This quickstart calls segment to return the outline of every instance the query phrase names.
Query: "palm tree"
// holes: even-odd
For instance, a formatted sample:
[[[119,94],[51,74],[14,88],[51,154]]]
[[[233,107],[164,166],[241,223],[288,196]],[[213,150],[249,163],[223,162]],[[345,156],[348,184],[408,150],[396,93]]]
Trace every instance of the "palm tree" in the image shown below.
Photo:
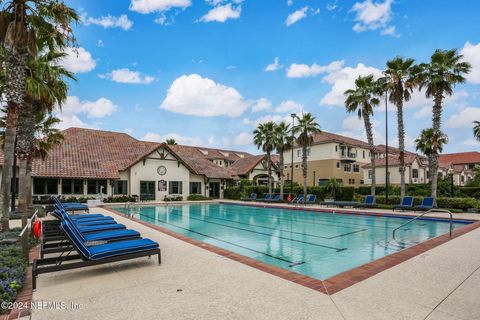
[[[424,154],[428,158],[429,162],[429,171],[428,178],[431,183],[432,179],[432,157],[434,146],[434,144],[437,144],[436,148],[440,154],[443,150],[443,146],[448,143],[448,136],[440,132],[438,139],[434,139],[434,131],[432,127],[427,129],[423,129],[420,134],[418,138],[416,138],[414,142],[417,150]]]
[[[303,182],[304,202],[307,194],[307,175],[308,171],[307,164],[307,159],[308,155],[307,152],[307,148],[313,144],[313,134],[321,132],[319,124],[316,122],[316,118],[310,113],[302,114],[301,118],[297,116],[298,123],[293,129],[295,134],[299,134],[296,139],[296,143],[302,148],[302,166]]]
[[[255,145],[264,152],[266,153],[267,166],[268,170],[268,187],[269,193],[272,193],[272,180],[271,182],[272,174],[272,168],[271,153],[274,149],[275,145],[275,132],[276,124],[271,121],[259,124],[257,128],[253,132],[254,136],[253,140]]]
[[[357,112],[359,118],[364,120],[364,125],[371,155],[371,166],[372,170],[371,181],[372,179],[371,188],[371,194],[375,195],[376,182],[375,167],[375,146],[373,136],[371,119],[370,118],[373,114],[373,108],[379,105],[380,101],[378,97],[382,92],[383,83],[374,80],[374,75],[369,75],[367,76],[359,76],[355,81],[355,89],[350,89],[344,92],[347,96],[345,102],[346,110],[350,113]]]
[[[284,152],[290,150],[291,144],[291,136],[290,125],[283,121],[276,125],[274,133],[275,135],[275,149],[279,156],[279,164],[280,186],[280,199],[283,199],[284,191],[284,176],[283,172],[284,162]]]
[[[166,141],[165,141],[167,145],[177,145],[177,143],[175,139],[173,138],[168,138],[170,139],[166,139]]]
[[[480,121],[476,121],[472,122],[474,123],[473,133],[475,138],[476,138],[476,140],[480,141]]]
[[[18,211],[22,217],[22,224],[27,222],[27,210],[31,185],[30,177],[27,173],[28,167],[28,162],[31,157],[34,150],[35,136],[38,121],[41,121],[45,114],[53,111],[54,106],[59,106],[60,108],[67,97],[68,87],[64,80],[65,77],[74,79],[73,75],[57,64],[57,61],[65,55],[63,53],[47,52],[46,54],[42,54],[35,58],[29,59],[27,67],[26,88],[27,94],[20,112],[17,130],[16,154],[18,159],[19,171],[19,194]]]
[[[342,185],[341,181],[340,183],[336,178],[330,178],[325,186],[327,192],[329,192],[332,199],[335,199],[338,192]]]
[[[433,134],[433,145],[431,158],[432,162],[431,183],[431,195],[436,198],[437,191],[438,163],[439,156],[438,147],[440,142],[436,141],[440,138],[441,128],[441,121],[443,105],[443,101],[446,95],[451,96],[453,93],[453,89],[456,84],[460,84],[465,82],[464,75],[470,72],[471,66],[469,63],[462,61],[463,57],[456,49],[446,50],[437,49],[431,57],[430,63],[424,63],[420,65],[420,71],[418,75],[419,90],[426,89],[425,94],[427,98],[433,98],[434,105],[433,106],[432,124]]]
[[[9,230],[9,203],[16,132],[20,109],[24,106],[26,94],[27,61],[31,57],[35,57],[37,53],[37,43],[46,43],[49,51],[60,50],[71,44],[75,43],[71,26],[73,22],[78,21],[78,16],[75,11],[58,0],[12,0],[8,1],[1,1],[0,24],[0,35],[2,51],[4,51],[2,66],[6,70],[5,83],[5,95],[7,102],[7,110],[4,146],[4,164],[2,170],[2,181],[0,187],[1,230]]]
[[[414,59],[409,58],[405,59],[401,57],[397,57],[387,62],[387,68],[385,72],[386,89],[388,90],[389,94],[388,100],[395,105],[397,109],[397,124],[398,130],[400,173],[400,185],[401,197],[405,196],[405,133],[403,117],[403,103],[410,100],[412,91],[415,86],[416,67],[414,64]]]

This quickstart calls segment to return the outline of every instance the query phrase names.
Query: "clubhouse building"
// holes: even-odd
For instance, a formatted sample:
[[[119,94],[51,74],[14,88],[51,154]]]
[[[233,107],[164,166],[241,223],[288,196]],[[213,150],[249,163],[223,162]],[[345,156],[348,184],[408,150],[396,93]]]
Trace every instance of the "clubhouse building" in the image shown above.
[[[64,140],[53,148],[46,159],[34,159],[32,167],[33,188],[32,192],[34,197],[43,197],[54,195],[85,197],[135,195],[141,200],[162,200],[166,197],[181,196],[185,199],[190,195],[196,194],[214,198],[223,198],[224,189],[235,184],[241,179],[248,179],[257,184],[265,184],[268,180],[265,155],[254,155],[244,152],[207,148],[141,141],[123,133],[77,128],[70,128],[63,131]],[[273,177],[274,181],[278,181],[278,175],[274,172]],[[3,166],[3,154],[0,158]]]

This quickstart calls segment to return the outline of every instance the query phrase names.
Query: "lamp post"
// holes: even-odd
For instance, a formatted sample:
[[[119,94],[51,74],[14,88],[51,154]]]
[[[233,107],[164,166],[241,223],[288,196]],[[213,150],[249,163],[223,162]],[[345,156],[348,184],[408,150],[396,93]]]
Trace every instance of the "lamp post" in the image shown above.
[[[388,189],[389,181],[389,173],[388,152],[388,90],[386,90],[385,95],[385,129],[386,135],[385,133],[386,139],[386,153],[385,157],[386,165],[385,189],[385,203],[388,203],[389,187]]]
[[[454,171],[451,167],[448,171],[448,172],[450,176],[450,195],[453,199],[454,195]]]
[[[293,113],[291,114],[292,120],[291,139],[291,144],[292,142],[291,149],[291,166],[290,185],[290,195],[293,195],[293,169],[294,151],[294,126],[296,115],[297,114]]]

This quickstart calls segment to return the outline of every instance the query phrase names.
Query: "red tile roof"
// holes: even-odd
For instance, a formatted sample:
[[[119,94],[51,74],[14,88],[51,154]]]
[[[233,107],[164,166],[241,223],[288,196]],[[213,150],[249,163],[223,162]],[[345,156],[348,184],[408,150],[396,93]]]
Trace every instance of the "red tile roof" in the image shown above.
[[[480,164],[480,152],[464,152],[462,153],[441,154],[440,157],[439,161],[443,164],[447,164],[451,163],[455,165],[458,164]]]
[[[413,153],[406,153],[405,156],[405,165],[407,166],[413,164],[415,160],[417,160],[421,166],[425,166],[425,163],[422,158],[421,158],[417,155]],[[400,164],[399,155],[389,155],[388,158],[389,166],[399,166]],[[385,167],[386,165],[386,158],[382,158],[380,159],[376,159],[375,162],[375,166],[378,167]],[[364,164],[363,168],[370,168],[371,164],[369,163],[365,165]]]
[[[238,160],[232,164],[231,169],[238,175],[245,175],[247,174],[255,168],[259,163],[265,159],[266,159],[265,155],[258,155],[256,156],[252,156],[248,158],[244,158]]]
[[[365,142],[360,140],[328,132],[324,131],[320,133],[314,134],[313,137],[313,143],[315,144],[319,144],[332,142],[336,142],[341,144],[345,144],[360,147],[369,149],[369,144]]]

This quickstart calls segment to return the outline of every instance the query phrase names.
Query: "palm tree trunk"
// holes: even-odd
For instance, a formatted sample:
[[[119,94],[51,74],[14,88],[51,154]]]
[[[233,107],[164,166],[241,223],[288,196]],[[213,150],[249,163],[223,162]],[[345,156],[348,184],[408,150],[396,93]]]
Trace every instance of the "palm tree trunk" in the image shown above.
[[[31,157],[29,157],[27,163],[27,169],[26,174],[27,178],[26,183],[27,183],[26,187],[27,193],[27,204],[28,208],[32,208],[33,207],[32,190],[32,175],[31,177],[32,170],[33,158]]]
[[[1,231],[8,231],[9,229],[10,196],[11,187],[12,171],[14,156],[16,134],[16,130],[18,119],[18,105],[9,101],[7,109],[7,113],[5,133],[4,144],[4,163],[2,169],[2,173],[0,198],[2,215]]]
[[[19,166],[20,170],[19,177],[19,198],[18,211],[21,215],[22,219],[22,226],[25,226],[27,222],[28,196],[28,191],[29,185],[27,174],[28,159],[30,158],[33,148],[33,141],[35,137],[35,115],[37,110],[34,105],[27,100],[20,112],[18,123],[16,153],[19,160]]]
[[[14,159],[16,131],[19,113],[19,108],[23,105],[25,93],[26,63],[27,57],[27,53],[21,53],[17,50],[12,50],[6,62],[7,75],[5,92],[7,100],[7,114],[5,130],[4,145],[4,161],[2,171],[2,179],[0,187],[1,228],[4,232],[9,230],[9,212],[13,161]]]
[[[302,164],[303,184],[303,188],[304,196],[303,201],[304,203],[307,195],[307,172],[308,174],[307,167],[307,145],[303,145],[302,148]],[[305,134],[305,136],[308,136],[308,134]]]
[[[271,179],[272,175],[272,171],[271,158],[270,151],[269,151],[265,154],[267,154],[267,159],[268,177],[268,186],[269,194],[272,194],[272,183]]]
[[[436,201],[438,181],[437,182],[438,176],[439,159],[438,148],[438,140],[440,136],[441,119],[442,111],[443,92],[440,91],[435,94],[434,101],[432,121],[432,126],[434,134],[433,137],[432,156],[431,154],[432,162],[432,170],[431,175],[432,179],[431,184],[431,195],[435,200],[435,204],[436,206]]]
[[[405,139],[405,134],[403,116],[403,103],[402,99],[398,100],[397,109],[398,132],[399,145],[399,149],[400,155],[399,153],[400,175],[400,185],[401,197],[405,197]]]
[[[283,200],[284,192],[284,176],[283,172],[284,162],[284,158],[283,151],[281,151],[279,155],[279,167],[280,183],[280,199]]]
[[[372,170],[371,183],[371,195],[375,195],[376,191],[376,184],[375,163],[375,157],[374,159],[375,151],[375,147],[373,137],[372,127],[370,119],[370,115],[368,113],[364,113],[363,116],[365,129],[371,155],[371,166]]]

